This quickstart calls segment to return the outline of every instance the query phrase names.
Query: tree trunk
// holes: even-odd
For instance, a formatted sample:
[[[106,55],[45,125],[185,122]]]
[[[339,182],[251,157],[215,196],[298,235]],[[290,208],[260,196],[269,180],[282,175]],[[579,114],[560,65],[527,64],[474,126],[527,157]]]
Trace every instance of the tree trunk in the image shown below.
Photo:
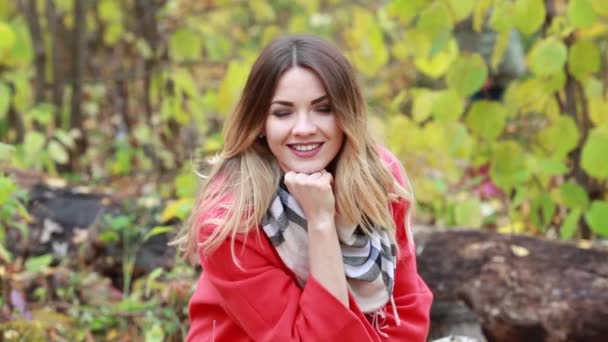
[[[76,139],[76,148],[72,155],[72,165],[75,166],[75,157],[82,154],[86,150],[87,144],[86,137],[84,133],[83,116],[81,109],[83,89],[83,82],[85,69],[86,47],[86,5],[87,1],[83,0],[75,1],[74,14],[75,21],[74,28],[74,39],[72,49],[72,76],[73,80],[72,89],[70,127],[79,133]]]
[[[423,251],[418,257],[419,271],[435,295],[435,305],[462,300],[480,319],[483,331],[488,341],[553,341],[605,341],[608,329],[608,251],[600,249],[582,249],[573,244],[526,236],[507,235],[478,231],[448,231],[427,234],[421,243],[417,238],[417,246]]]
[[[59,128],[62,127],[62,123],[63,93],[63,74],[60,55],[60,48],[58,32],[58,19],[54,0],[46,0],[47,23],[50,36],[52,55],[52,93],[53,103],[55,107],[55,111],[54,118],[55,126]]]

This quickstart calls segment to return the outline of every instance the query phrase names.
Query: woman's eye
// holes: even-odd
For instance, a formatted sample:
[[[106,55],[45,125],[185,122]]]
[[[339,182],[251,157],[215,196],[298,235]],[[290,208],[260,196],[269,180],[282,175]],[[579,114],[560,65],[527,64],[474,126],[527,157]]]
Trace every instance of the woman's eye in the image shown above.
[[[326,113],[330,113],[331,111],[331,107],[327,106],[322,106],[324,107],[320,107],[316,109],[319,112]]]
[[[273,115],[277,117],[283,117],[288,115],[291,113],[288,111],[273,111],[272,114]]]

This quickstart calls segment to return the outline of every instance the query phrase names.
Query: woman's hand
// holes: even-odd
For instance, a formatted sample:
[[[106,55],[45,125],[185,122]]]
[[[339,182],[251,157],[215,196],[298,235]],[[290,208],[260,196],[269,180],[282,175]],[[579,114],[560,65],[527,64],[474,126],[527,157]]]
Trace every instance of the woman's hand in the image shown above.
[[[309,253],[310,274],[342,303],[345,307],[349,308],[349,302],[347,286],[340,246],[334,220],[335,212],[335,199],[332,187],[333,175],[324,170],[309,175],[302,173],[288,172],[285,176],[285,183],[290,193],[296,200],[304,212],[308,223]]]
[[[289,172],[285,173],[285,183],[290,193],[296,200],[304,212],[306,216],[307,221],[315,225],[326,222],[334,223],[335,209],[335,200],[332,187],[333,178],[331,174],[323,170],[312,174]]]

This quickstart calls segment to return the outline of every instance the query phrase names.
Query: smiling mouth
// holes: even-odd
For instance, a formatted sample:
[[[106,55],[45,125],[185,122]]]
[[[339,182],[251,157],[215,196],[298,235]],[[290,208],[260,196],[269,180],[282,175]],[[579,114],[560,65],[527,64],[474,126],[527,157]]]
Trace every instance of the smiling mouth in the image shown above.
[[[288,144],[288,147],[294,150],[302,152],[305,152],[314,150],[320,147],[324,143],[311,143],[309,144]]]

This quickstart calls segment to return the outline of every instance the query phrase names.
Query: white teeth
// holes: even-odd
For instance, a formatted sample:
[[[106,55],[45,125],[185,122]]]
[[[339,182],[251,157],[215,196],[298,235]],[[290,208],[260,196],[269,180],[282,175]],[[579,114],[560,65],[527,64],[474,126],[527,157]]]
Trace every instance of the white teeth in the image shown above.
[[[317,144],[299,145],[292,145],[292,146],[295,150],[302,151],[309,151],[315,149],[321,145],[322,144],[318,143]]]

